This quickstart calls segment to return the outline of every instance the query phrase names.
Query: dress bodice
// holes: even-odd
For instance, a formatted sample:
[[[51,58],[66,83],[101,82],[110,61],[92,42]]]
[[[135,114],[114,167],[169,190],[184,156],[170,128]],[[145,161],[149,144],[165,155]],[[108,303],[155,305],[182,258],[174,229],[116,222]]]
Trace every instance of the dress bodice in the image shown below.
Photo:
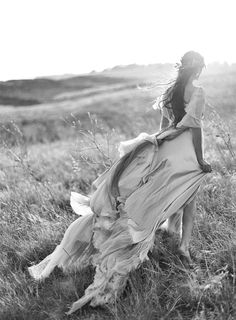
[[[194,91],[189,102],[185,106],[185,111],[186,113],[180,122],[178,122],[176,126],[177,128],[184,127],[201,127],[202,123],[201,122],[204,114],[205,108],[205,94],[203,88],[199,87],[195,87]],[[166,106],[164,106],[162,102],[163,97],[162,95],[161,100],[161,101],[158,107],[161,111],[164,117],[168,119],[170,124],[174,122],[174,116],[173,111],[170,104]]]

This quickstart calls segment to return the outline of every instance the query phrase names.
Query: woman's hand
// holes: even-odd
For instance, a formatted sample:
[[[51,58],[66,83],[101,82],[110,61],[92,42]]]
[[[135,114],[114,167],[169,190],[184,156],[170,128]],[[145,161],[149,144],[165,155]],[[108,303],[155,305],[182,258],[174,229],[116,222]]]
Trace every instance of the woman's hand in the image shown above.
[[[200,160],[199,163],[199,165],[202,170],[202,171],[207,173],[212,172],[212,169],[210,164],[209,164],[204,160]]]

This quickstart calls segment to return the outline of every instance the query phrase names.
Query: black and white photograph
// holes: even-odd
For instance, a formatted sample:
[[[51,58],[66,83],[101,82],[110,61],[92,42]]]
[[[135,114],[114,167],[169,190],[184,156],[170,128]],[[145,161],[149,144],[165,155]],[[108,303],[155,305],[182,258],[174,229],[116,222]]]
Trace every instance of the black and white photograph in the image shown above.
[[[236,46],[235,42],[236,20],[236,2],[231,0],[10,0],[0,0],[0,21],[1,35],[0,60],[0,320],[236,320]]]

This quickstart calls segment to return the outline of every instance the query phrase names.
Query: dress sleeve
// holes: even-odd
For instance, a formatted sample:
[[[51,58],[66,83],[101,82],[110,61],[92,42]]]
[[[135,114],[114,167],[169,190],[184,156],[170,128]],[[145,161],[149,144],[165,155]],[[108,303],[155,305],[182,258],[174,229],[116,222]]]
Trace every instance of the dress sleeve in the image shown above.
[[[204,114],[205,106],[205,94],[203,89],[202,88],[198,88],[194,94],[193,98],[190,102],[185,108],[186,113],[182,119],[177,125],[177,127],[183,127],[181,126],[190,127],[200,127],[202,126],[201,121]]]

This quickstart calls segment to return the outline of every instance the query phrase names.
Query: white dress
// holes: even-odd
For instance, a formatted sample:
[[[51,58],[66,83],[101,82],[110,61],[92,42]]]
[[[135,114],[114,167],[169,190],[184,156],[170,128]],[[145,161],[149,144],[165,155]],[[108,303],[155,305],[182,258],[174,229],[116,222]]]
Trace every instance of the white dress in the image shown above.
[[[72,305],[69,314],[80,308],[89,301],[92,306],[100,305],[113,301],[125,286],[129,272],[139,266],[147,258],[148,251],[152,249],[156,230],[165,221],[176,212],[180,213],[186,204],[191,201],[196,194],[206,174],[201,170],[197,161],[196,155],[192,140],[192,127],[201,127],[201,121],[204,110],[205,99],[203,89],[196,88],[186,109],[186,114],[175,129],[171,124],[173,117],[171,110],[162,108],[165,116],[170,120],[170,127],[151,135],[142,132],[137,138],[127,141],[121,142],[119,149],[121,159],[95,180],[93,184],[94,192],[90,198],[77,193],[71,193],[71,204],[74,211],[81,216],[72,223],[66,231],[62,240],[53,253],[36,265],[29,267],[30,274],[37,280],[42,280],[49,276],[55,266],[61,267],[66,272],[73,270],[79,270],[92,263],[96,269],[94,281],[85,291],[84,295]],[[140,151],[135,153],[133,161],[125,167],[118,184],[119,190],[119,195],[116,200],[110,190],[111,178],[117,166],[129,152],[144,142],[144,146]],[[117,199],[120,203],[117,208]]]

